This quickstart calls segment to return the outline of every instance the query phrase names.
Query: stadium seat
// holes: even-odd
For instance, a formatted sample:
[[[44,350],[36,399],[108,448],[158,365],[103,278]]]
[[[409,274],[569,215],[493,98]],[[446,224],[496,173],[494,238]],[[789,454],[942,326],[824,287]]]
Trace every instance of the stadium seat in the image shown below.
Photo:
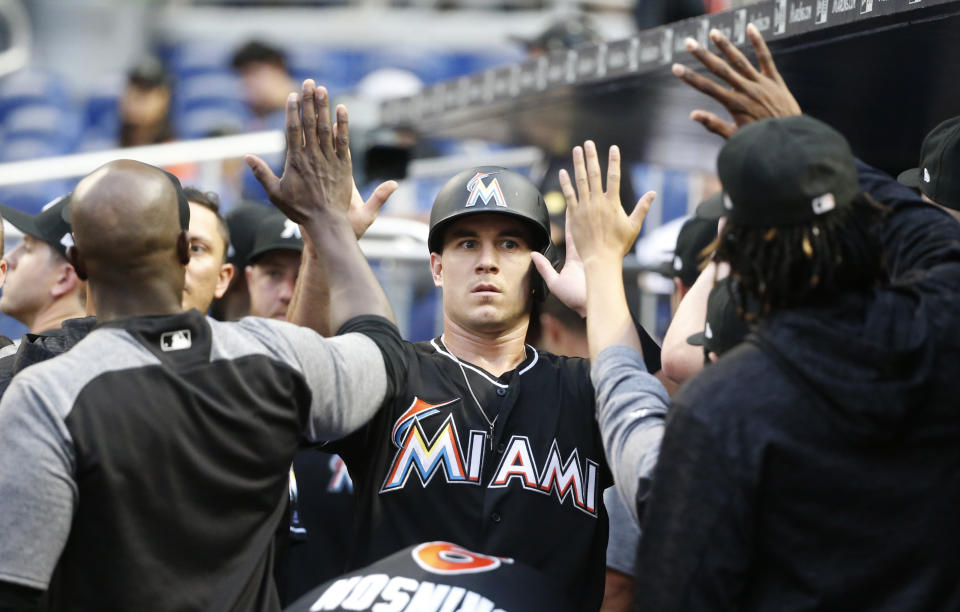
[[[69,105],[69,96],[61,80],[51,73],[36,69],[28,68],[14,73],[0,80],[0,121],[4,120],[7,114],[18,108],[25,106],[39,104],[58,106],[66,109]]]

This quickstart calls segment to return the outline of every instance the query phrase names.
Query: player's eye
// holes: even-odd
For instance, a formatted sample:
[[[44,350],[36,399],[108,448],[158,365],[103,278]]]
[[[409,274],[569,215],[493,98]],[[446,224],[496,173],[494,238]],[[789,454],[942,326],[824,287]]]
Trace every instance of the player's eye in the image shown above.
[[[202,253],[207,251],[206,247],[203,245],[199,243],[193,243],[195,244],[191,244],[191,252],[198,253]]]
[[[472,249],[476,248],[476,241],[472,239],[465,239],[460,242],[460,247],[466,249]]]
[[[510,239],[503,239],[501,243],[502,248],[509,250],[515,250],[519,248],[520,244],[516,240]]]

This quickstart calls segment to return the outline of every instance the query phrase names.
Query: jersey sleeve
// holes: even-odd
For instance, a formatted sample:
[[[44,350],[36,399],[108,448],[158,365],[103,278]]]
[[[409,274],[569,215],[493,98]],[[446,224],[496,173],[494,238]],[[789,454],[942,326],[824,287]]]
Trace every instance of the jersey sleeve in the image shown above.
[[[11,384],[0,403],[0,581],[40,590],[46,590],[57,562],[67,541],[77,499],[78,491],[74,478],[75,458],[72,441],[62,416],[43,395],[41,381],[19,375]]]
[[[382,317],[373,315],[362,315],[349,320],[338,330],[338,334],[357,333],[365,335],[373,341],[380,350],[383,358],[387,381],[386,399],[391,399],[403,389],[403,383],[406,378],[408,370],[408,353],[405,349],[406,344],[402,338],[396,325]]]
[[[604,447],[616,484],[616,488],[623,500],[636,516],[637,510],[635,501],[639,493],[648,492],[653,470],[658,458],[669,398],[663,385],[645,370],[644,362],[636,351],[626,346],[612,346],[599,353],[591,365],[591,376],[597,395],[596,412]]]
[[[249,317],[239,322],[242,326],[259,337],[265,346],[279,359],[303,375],[311,391],[311,402],[305,436],[311,441],[333,440],[346,436],[360,428],[370,420],[384,401],[388,385],[384,361],[376,344],[365,335],[352,333],[332,338],[324,338],[312,330],[285,322]]]

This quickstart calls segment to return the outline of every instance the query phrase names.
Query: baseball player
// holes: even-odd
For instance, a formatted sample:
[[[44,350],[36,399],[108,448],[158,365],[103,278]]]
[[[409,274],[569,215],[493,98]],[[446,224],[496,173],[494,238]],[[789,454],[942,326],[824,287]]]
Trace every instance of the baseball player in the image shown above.
[[[0,609],[31,609],[46,592],[48,610],[280,610],[273,574],[277,530],[285,513],[289,466],[300,439],[329,439],[346,435],[371,418],[386,395],[388,382],[379,347],[359,333],[330,340],[283,322],[250,317],[239,323],[218,323],[182,306],[185,267],[189,259],[189,205],[158,168],[123,159],[102,167],[81,181],[71,199],[75,245],[69,256],[78,275],[89,278],[100,325],[66,354],[26,369],[16,377],[0,403]],[[356,314],[392,316],[385,297],[375,284],[357,288]],[[345,214],[325,224],[329,235],[346,234],[361,257]]]
[[[607,522],[601,494],[611,483],[594,417],[594,397],[587,360],[543,354],[524,343],[533,301],[544,294],[543,282],[531,264],[532,253],[547,261],[550,255],[548,212],[538,191],[525,177],[504,168],[482,167],[461,172],[444,184],[433,205],[428,241],[434,282],[443,292],[444,331],[439,337],[420,343],[385,344],[381,347],[393,384],[380,410],[362,429],[331,447],[345,459],[356,487],[358,538],[353,567],[361,567],[412,544],[433,538],[448,541],[485,554],[512,557],[545,574],[581,610],[597,609],[602,599]],[[327,92],[307,80],[302,89],[303,108],[320,110],[300,114],[300,99],[292,95],[287,108],[288,156],[283,178],[278,179],[260,159],[247,159],[275,205],[302,227],[309,238],[296,306],[290,320],[317,326],[314,304],[330,296],[327,324],[343,333],[351,330],[357,319],[343,326],[353,307],[349,290],[377,281],[361,256],[367,274],[343,278],[349,254],[327,235],[323,212],[301,204],[298,187],[306,182],[329,199],[331,206],[347,207],[351,197],[343,179],[338,190],[328,184],[334,176],[350,173],[346,108],[338,107],[336,130],[329,123]],[[659,370],[657,344],[645,337],[651,370]],[[570,264],[574,249],[568,249],[567,271],[578,267]]]

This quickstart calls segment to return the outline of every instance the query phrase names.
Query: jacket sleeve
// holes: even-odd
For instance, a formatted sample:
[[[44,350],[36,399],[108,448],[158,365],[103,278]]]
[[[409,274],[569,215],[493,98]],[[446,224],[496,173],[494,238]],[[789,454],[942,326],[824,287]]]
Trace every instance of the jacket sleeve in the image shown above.
[[[857,168],[861,189],[891,208],[884,226],[883,242],[887,268],[891,280],[897,280],[911,274],[927,271],[940,264],[960,262],[960,224],[939,208],[922,200],[915,192],[900,184],[891,177],[857,159]]]
[[[591,377],[597,397],[596,410],[604,447],[617,489],[626,505],[637,515],[635,500],[649,490],[649,484],[659,451],[669,399],[666,391],[660,382],[646,371],[644,361],[637,352],[627,346],[612,346],[599,353],[591,364]]]
[[[664,436],[659,461],[655,471],[650,498],[645,510],[636,568],[637,596],[646,609],[670,612],[685,610],[738,610],[750,562],[749,553],[752,547],[752,511],[748,495],[738,482],[737,474],[744,468],[729,458],[709,428],[685,407],[674,403]]]

